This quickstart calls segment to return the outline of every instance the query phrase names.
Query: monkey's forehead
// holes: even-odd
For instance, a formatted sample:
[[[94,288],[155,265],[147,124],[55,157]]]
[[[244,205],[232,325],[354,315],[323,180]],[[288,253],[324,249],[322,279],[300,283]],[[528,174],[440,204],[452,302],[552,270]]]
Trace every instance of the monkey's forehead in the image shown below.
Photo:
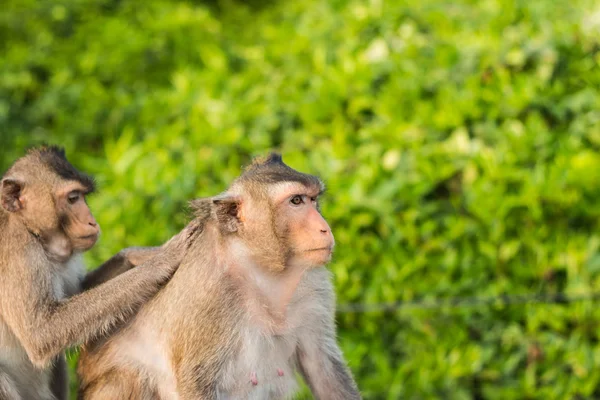
[[[79,171],[71,164],[65,158],[59,157],[54,154],[48,154],[46,157],[40,158],[46,167],[62,178],[68,181],[74,181],[78,182],[85,187],[87,191],[94,192],[96,188],[95,180],[91,176]]]

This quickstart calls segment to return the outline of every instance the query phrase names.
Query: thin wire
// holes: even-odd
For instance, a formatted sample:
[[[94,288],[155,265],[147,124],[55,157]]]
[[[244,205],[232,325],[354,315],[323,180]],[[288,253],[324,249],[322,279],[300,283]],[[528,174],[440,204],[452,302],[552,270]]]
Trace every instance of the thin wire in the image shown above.
[[[568,295],[563,293],[553,294],[538,294],[506,295],[483,297],[472,296],[470,297],[455,297],[381,303],[367,304],[360,304],[356,303],[342,304],[337,306],[337,313],[356,313],[387,312],[403,310],[428,310],[446,308],[467,308],[496,305],[501,306],[509,306],[531,304],[563,304],[577,302],[587,300],[596,300],[600,299],[600,291],[576,295]]]

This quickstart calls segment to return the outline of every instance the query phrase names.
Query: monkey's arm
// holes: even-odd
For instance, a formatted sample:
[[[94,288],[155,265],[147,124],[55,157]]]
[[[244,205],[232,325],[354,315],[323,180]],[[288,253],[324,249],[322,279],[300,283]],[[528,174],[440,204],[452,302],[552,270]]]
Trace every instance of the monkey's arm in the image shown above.
[[[298,349],[298,357],[301,373],[316,399],[349,400],[362,399],[353,378],[350,373],[343,358],[342,354],[335,340],[334,334],[321,338],[322,344],[312,343],[301,343]]]
[[[355,400],[362,399],[357,386],[346,364],[336,340],[335,315],[335,298],[332,287],[328,285],[324,290],[320,290],[322,310],[309,324],[310,330],[300,338],[297,350],[298,364],[302,374],[313,395],[316,399],[347,400]]]
[[[87,342],[93,338],[106,333],[116,324],[127,319],[144,303],[150,299],[172,275],[180,263],[188,243],[187,239],[193,232],[189,226],[168,243],[164,251],[139,267],[130,270],[105,283],[87,291],[66,299],[55,300],[52,275],[40,270],[39,260],[31,259],[27,263],[22,262],[9,268],[0,290],[6,290],[10,297],[10,302],[4,302],[0,311],[3,317],[23,345],[31,361],[37,366],[44,367],[54,357],[67,347]],[[15,287],[23,288],[17,292],[9,290],[11,283]],[[1,296],[1,302],[6,296]]]
[[[81,283],[81,288],[85,291],[114,278],[119,275],[137,266],[142,264],[158,254],[162,248],[160,247],[130,247],[122,250],[93,271],[89,272],[84,278]]]
[[[126,319],[142,304],[151,298],[169,278],[174,268],[169,269],[169,261],[161,257],[139,267],[126,272],[115,278],[90,290],[58,302],[54,298],[51,284],[32,284],[27,293],[28,300],[23,296],[13,300],[13,308],[16,301],[22,302],[21,306],[14,309],[28,310],[20,315],[9,312],[2,315],[20,340],[32,362],[38,366],[43,367],[62,350],[70,346],[86,342],[94,337],[107,332],[115,324]]]

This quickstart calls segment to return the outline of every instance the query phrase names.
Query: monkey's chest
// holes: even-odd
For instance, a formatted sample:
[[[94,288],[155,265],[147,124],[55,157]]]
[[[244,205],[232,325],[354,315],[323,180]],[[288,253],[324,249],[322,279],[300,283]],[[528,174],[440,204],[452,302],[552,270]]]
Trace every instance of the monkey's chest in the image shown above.
[[[82,257],[79,253],[78,255],[74,255],[68,263],[64,265],[57,265],[54,277],[52,282],[54,295],[55,295],[56,299],[60,299],[72,296],[80,291],[80,282],[82,277],[85,273],[85,266]]]
[[[229,362],[220,381],[218,399],[284,399],[292,396],[297,389],[297,382],[295,377],[296,361],[297,335],[293,332],[278,336],[266,335],[258,330],[248,328],[242,336],[240,348],[236,355]]]

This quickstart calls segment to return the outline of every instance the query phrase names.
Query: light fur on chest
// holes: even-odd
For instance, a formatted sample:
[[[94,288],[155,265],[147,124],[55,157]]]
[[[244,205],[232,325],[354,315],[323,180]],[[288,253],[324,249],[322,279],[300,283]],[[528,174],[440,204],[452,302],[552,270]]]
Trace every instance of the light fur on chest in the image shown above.
[[[247,326],[242,332],[241,345],[237,356],[229,361],[226,366],[218,387],[218,399],[281,399],[288,398],[296,392],[298,386],[295,375],[296,367],[296,351],[298,340],[296,331],[292,331],[282,335],[270,335],[260,331],[255,327]]]
[[[80,291],[80,282],[86,271],[83,261],[83,256],[80,254],[76,254],[65,264],[56,266],[55,273],[52,281],[54,294],[56,299],[60,299],[72,296]]]
[[[284,326],[278,329],[276,333],[264,326],[256,325],[254,316],[249,315],[246,321],[240,321],[244,326],[241,330],[241,346],[236,356],[227,363],[218,385],[218,399],[284,399],[293,397],[298,389],[296,374],[298,370],[297,359],[297,349],[301,338],[307,334],[307,326],[319,320],[322,309],[322,300],[319,296],[315,296],[314,274],[309,273],[302,281],[295,292],[287,310]]]

